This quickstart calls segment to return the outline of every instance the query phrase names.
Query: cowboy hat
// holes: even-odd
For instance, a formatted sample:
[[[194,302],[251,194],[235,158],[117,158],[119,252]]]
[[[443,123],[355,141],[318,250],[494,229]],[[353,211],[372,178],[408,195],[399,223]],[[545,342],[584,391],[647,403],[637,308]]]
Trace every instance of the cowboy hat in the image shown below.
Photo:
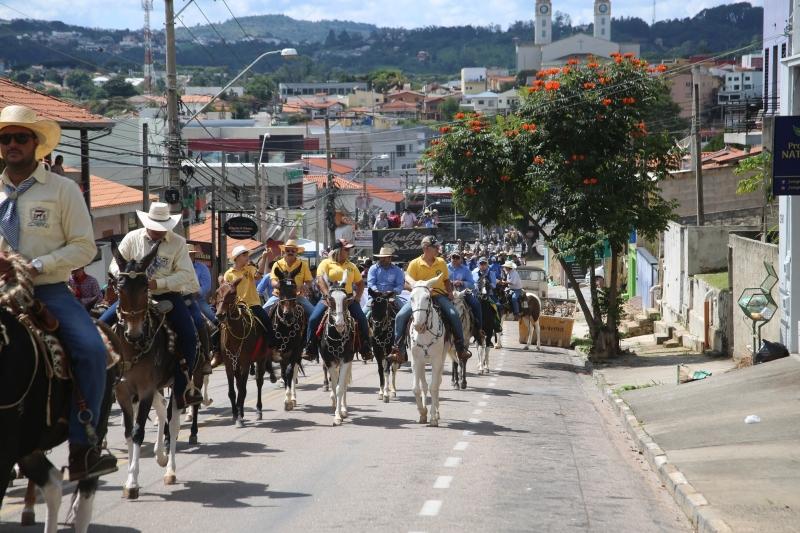
[[[60,142],[61,133],[61,129],[57,122],[51,120],[39,119],[35,111],[25,106],[17,105],[11,105],[3,108],[0,112],[0,130],[9,126],[18,126],[26,128],[30,130],[36,135],[38,142],[35,153],[35,159],[42,159],[53,151]]]
[[[516,269],[517,267],[517,266],[514,262],[510,261],[506,261],[502,266],[504,267],[502,268],[507,268]]]
[[[393,248],[386,246],[382,246],[384,247],[381,247],[378,253],[372,255],[377,258],[390,257],[394,257],[394,252]]]
[[[439,243],[435,236],[429,235],[422,239],[421,244],[423,247],[426,246],[434,246],[438,247]]]
[[[152,202],[147,213],[139,210],[136,211],[138,217],[145,228],[157,231],[170,231],[177,225],[181,218],[181,214],[170,215],[169,205],[162,202]]]
[[[298,245],[296,240],[292,239],[288,239],[284,244],[279,245],[281,252],[285,252],[287,248],[294,249],[298,255],[302,254],[306,251],[304,247]]]
[[[250,254],[248,248],[242,245],[237,245],[232,251],[231,255],[231,259],[234,260],[239,256],[245,253],[246,253]]]
[[[488,265],[488,261],[486,257],[480,257],[478,261],[479,264],[483,263],[487,263]]]
[[[345,239],[338,239],[336,243],[332,246],[332,250],[335,250],[343,248],[347,249],[351,249],[355,247],[355,245],[354,244],[349,242]]]

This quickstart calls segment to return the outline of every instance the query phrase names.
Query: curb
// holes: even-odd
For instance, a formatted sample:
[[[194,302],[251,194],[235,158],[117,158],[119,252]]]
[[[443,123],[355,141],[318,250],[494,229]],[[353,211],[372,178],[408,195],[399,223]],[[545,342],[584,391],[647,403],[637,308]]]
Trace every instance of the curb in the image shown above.
[[[732,533],[732,529],[726,524],[716,509],[710,505],[706,498],[691,485],[677,467],[670,462],[666,454],[646,431],[624,400],[608,386],[602,371],[594,371],[588,359],[586,363],[587,373],[591,374],[595,383],[619,417],[624,427],[639,449],[677,503],[699,533]]]

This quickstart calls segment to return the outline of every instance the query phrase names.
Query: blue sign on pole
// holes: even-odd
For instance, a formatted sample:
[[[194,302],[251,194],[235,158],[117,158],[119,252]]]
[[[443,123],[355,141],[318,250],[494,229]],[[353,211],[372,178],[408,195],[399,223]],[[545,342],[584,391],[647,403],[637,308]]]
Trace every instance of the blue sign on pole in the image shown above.
[[[775,118],[773,149],[773,195],[778,196],[789,196],[800,195],[800,116],[780,116]]]

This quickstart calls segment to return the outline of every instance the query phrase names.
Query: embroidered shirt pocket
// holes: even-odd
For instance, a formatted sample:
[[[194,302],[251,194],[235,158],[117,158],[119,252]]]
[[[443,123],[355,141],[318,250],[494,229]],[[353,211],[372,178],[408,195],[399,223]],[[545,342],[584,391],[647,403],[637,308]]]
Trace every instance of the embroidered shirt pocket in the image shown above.
[[[20,207],[20,219],[21,227],[28,231],[40,233],[51,233],[60,227],[60,222],[56,202],[48,201],[36,201]]]

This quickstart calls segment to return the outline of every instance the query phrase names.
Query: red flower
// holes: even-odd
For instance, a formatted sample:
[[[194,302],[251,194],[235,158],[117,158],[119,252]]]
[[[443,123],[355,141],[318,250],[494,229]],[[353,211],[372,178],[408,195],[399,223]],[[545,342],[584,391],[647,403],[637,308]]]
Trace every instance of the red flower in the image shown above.
[[[455,119],[460,120],[464,119],[465,118],[465,114],[463,112],[459,112],[455,114]]]
[[[545,89],[548,91],[557,91],[560,87],[560,82],[556,81],[549,81],[545,83]]]
[[[616,56],[614,59],[614,62],[617,64],[621,64],[623,60],[624,59],[620,56]]]
[[[477,190],[473,187],[471,186],[469,186],[464,189],[465,194],[472,196],[476,195],[477,194]]]
[[[465,157],[470,158],[473,156],[473,152],[469,150],[468,150],[466,151],[465,152]]]
[[[566,66],[561,69],[561,73],[565,74],[569,74],[571,72],[571,68],[568,66]]]
[[[580,62],[578,60],[574,58],[570,58],[567,62],[568,65],[576,65]]]
[[[598,81],[599,81],[601,85],[605,85],[609,81],[608,78],[604,77],[599,77]]]
[[[506,182],[510,181],[510,176],[506,175],[501,175],[500,178],[501,181]]]
[[[602,104],[605,106],[610,106],[613,102],[614,101],[609,98],[606,98],[602,100]]]
[[[529,94],[540,91],[540,87],[536,86],[532,87],[530,87],[528,88],[528,92]]]
[[[593,61],[587,63],[587,67],[593,69],[595,69],[599,67],[599,64]]]
[[[633,97],[626,97],[622,99],[622,103],[625,105],[632,105],[636,103],[636,99]]]
[[[586,179],[583,179],[583,183],[584,185],[588,185],[590,184],[590,180],[588,178],[584,178]]]
[[[591,82],[587,82],[583,84],[584,89],[589,90],[594,89],[596,86],[596,84]]]
[[[599,181],[598,179],[593,177],[589,180],[592,185],[596,185]]]
[[[538,129],[537,128],[536,124],[527,124],[527,123],[522,125],[522,129],[526,131],[533,132],[534,132]]]
[[[663,64],[661,64],[657,66],[656,69],[658,72],[664,72],[669,68],[665,65]]]
[[[483,129],[479,126],[474,126],[476,127],[472,127],[471,130],[474,133],[480,133],[482,130]]]
[[[622,57],[626,58],[631,59],[635,57],[635,54],[629,52],[622,55],[624,56]]]
[[[444,134],[448,133],[451,129],[449,126],[444,126],[439,129],[440,133]]]
[[[543,164],[545,161],[545,159],[541,156],[538,155],[533,158],[533,163],[536,164]]]

